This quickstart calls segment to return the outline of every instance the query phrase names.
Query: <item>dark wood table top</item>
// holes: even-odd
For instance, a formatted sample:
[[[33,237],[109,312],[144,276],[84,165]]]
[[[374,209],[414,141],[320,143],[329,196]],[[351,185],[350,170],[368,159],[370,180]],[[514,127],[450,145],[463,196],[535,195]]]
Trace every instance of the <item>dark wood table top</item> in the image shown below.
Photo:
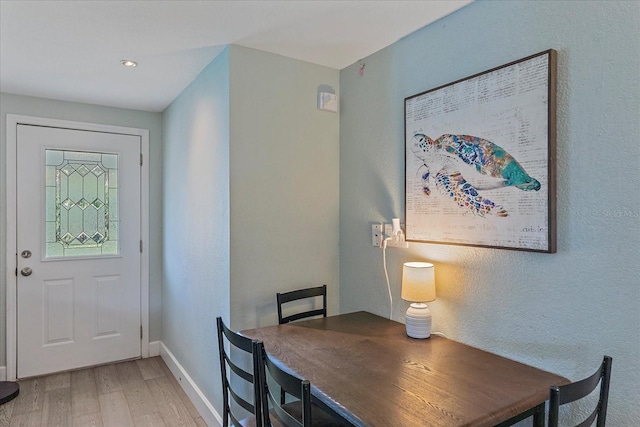
[[[263,341],[267,352],[276,358],[287,369],[311,382],[313,395],[321,403],[355,425],[382,426],[492,426],[507,420],[544,402],[548,398],[549,386],[569,383],[566,378],[445,338],[433,335],[428,339],[419,340],[406,337],[405,325],[367,312],[358,312],[348,314],[242,331],[243,335]]]

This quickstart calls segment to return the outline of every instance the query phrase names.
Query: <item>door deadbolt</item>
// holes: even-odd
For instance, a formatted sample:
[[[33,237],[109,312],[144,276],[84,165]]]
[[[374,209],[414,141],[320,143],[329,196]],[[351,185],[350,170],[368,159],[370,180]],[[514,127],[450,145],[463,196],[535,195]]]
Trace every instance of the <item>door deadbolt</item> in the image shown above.
[[[21,274],[24,276],[30,276],[32,273],[33,272],[31,268],[27,267],[25,267],[21,269]]]
[[[21,257],[24,258],[30,258],[32,254],[32,252],[28,250],[25,250],[21,252]]]

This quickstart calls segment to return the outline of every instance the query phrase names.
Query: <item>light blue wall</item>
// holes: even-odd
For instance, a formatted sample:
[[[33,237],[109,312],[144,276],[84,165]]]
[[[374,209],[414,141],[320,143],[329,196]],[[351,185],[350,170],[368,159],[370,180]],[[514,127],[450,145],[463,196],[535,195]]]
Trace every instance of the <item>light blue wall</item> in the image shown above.
[[[319,85],[327,85],[338,91],[339,71],[240,46],[231,46],[231,144],[230,148],[231,222],[231,322],[235,329],[277,324],[276,292],[328,284],[328,312],[337,314],[339,305],[338,222],[339,182],[339,114],[318,110],[316,98]]]
[[[438,299],[431,304],[435,328],[453,338],[563,375],[575,380],[593,372],[605,353],[613,357],[613,373],[608,422],[614,426],[640,426],[640,200],[638,196],[640,147],[640,2],[557,1],[477,1],[365,59],[364,76],[359,76],[357,63],[341,71],[340,234],[341,311],[366,310],[388,316],[389,304],[382,268],[382,251],[371,246],[371,223],[404,216],[404,151],[403,98],[550,48],[558,50],[557,136],[558,254],[546,254],[441,245],[411,243],[409,250],[389,249],[386,253],[394,294],[394,319],[402,319],[407,304],[399,298],[401,263],[408,260],[430,260],[436,265]]]
[[[218,406],[222,401],[215,320],[217,316],[229,319],[229,124],[229,54],[226,48],[172,103],[163,113],[163,214],[163,309],[162,314],[163,342],[211,402]]]
[[[338,200],[339,116],[316,110],[317,86],[328,83],[338,89],[339,71],[237,46],[228,46],[163,113],[164,229],[163,342],[221,415],[222,398],[218,366],[215,317],[220,316],[235,330],[277,323],[275,292],[313,284],[330,284],[331,312],[338,312]]]
[[[6,182],[5,178],[6,152],[6,114],[14,114],[82,122],[147,129],[149,130],[150,146],[149,171],[150,175],[149,194],[151,215],[149,221],[150,235],[148,245],[150,261],[150,294],[149,305],[150,327],[149,336],[151,341],[161,340],[161,238],[162,216],[161,205],[162,195],[161,178],[162,174],[161,153],[161,136],[162,126],[160,113],[149,112],[61,101],[2,93],[0,97],[0,183],[0,222],[1,226],[0,243],[0,277],[6,277],[5,253],[6,241]],[[5,366],[5,281],[1,280],[0,288],[0,366]]]

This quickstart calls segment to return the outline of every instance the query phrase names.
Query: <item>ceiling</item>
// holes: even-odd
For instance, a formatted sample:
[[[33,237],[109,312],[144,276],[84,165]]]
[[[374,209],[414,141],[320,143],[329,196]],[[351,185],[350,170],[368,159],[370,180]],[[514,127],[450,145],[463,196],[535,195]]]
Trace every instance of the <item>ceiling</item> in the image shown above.
[[[416,1],[347,1],[151,1],[36,1],[0,0],[0,92],[152,111],[163,111],[209,62],[229,44],[245,46],[337,69],[346,67],[411,33],[468,4],[474,0]],[[123,59],[134,59],[139,65],[135,68],[126,68],[119,63]]]

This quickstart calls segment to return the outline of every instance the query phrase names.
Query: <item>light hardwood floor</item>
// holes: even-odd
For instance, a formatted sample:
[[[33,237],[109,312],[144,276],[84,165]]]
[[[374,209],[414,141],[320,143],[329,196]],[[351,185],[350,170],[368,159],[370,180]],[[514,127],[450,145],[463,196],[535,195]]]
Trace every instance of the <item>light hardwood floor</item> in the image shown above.
[[[178,426],[206,427],[206,424],[160,357],[154,357],[68,372],[24,380],[20,381],[20,393],[17,398],[0,407],[0,427],[12,427],[16,426],[33,427],[170,427]]]

